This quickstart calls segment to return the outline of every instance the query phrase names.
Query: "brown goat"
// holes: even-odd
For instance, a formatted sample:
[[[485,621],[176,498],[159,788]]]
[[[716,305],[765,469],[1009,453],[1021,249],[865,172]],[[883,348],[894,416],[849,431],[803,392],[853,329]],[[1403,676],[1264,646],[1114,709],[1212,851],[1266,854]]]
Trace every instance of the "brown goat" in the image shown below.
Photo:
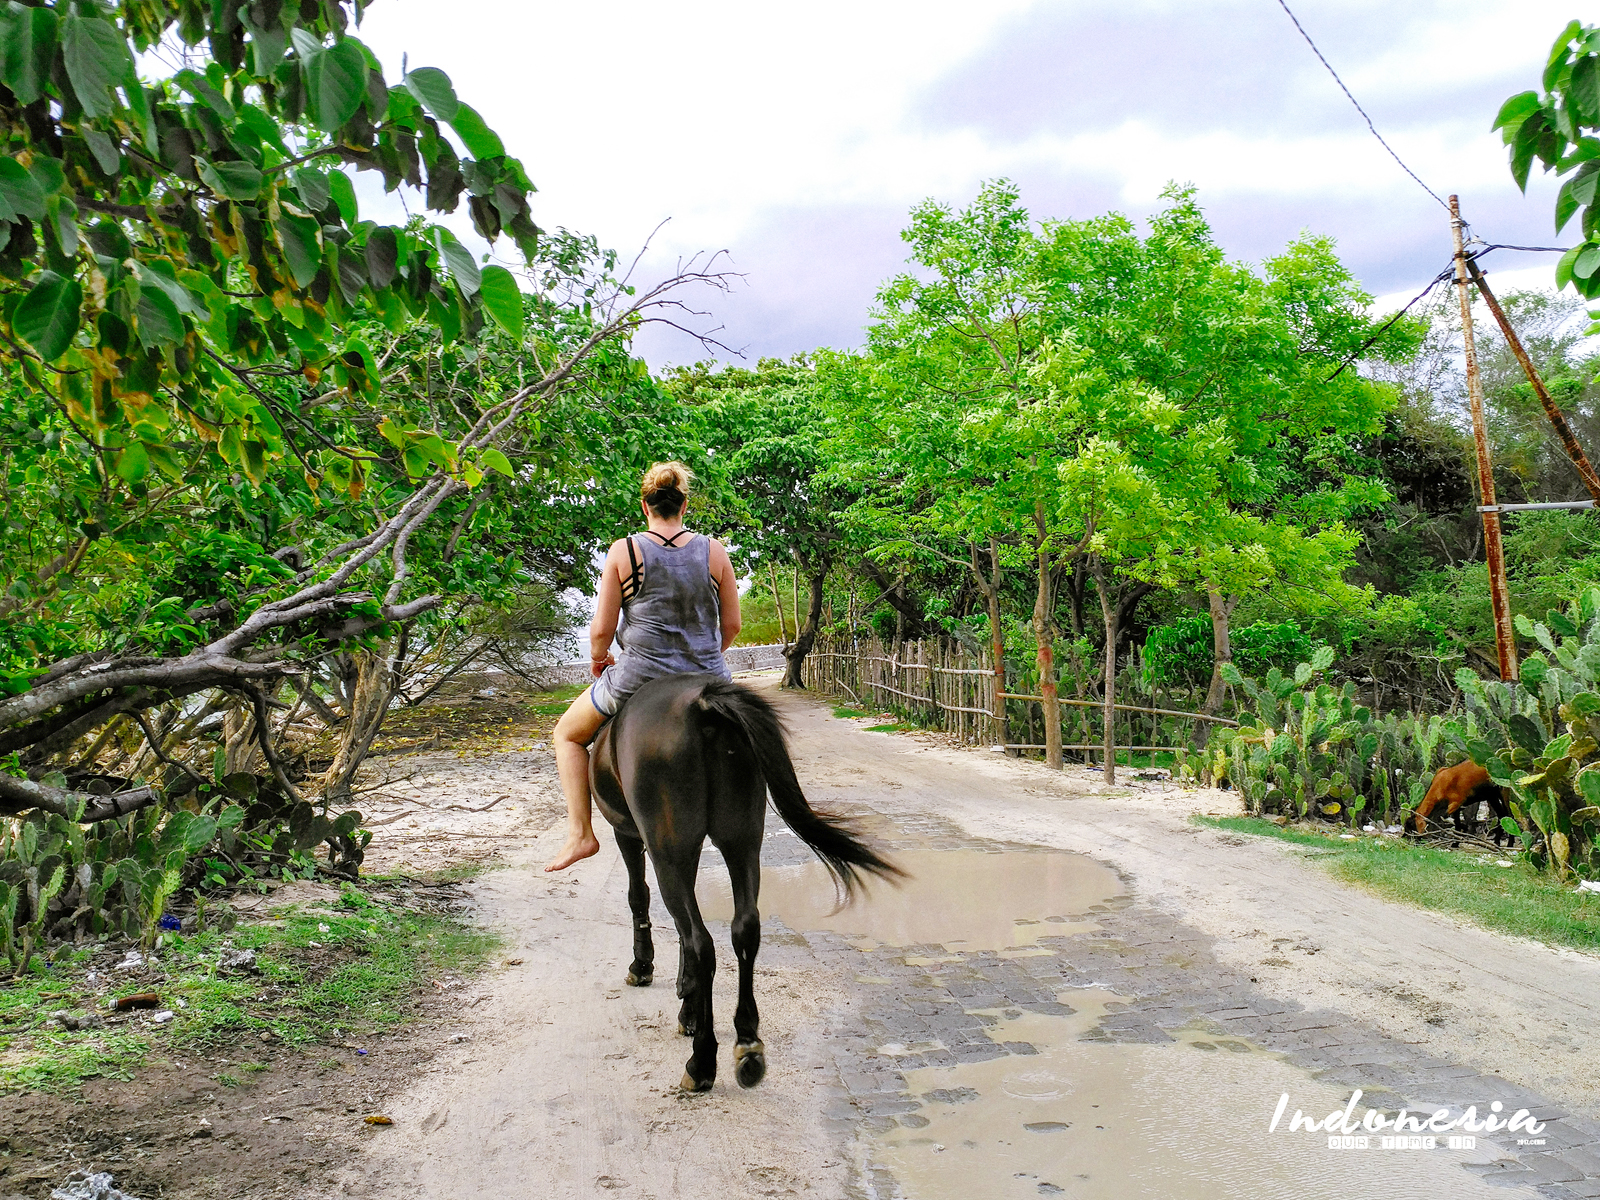
[[[1498,845],[1504,836],[1499,819],[1511,815],[1501,787],[1492,783],[1486,768],[1469,761],[1439,770],[1434,776],[1425,797],[1414,812],[1414,833],[1423,834],[1431,824],[1443,825],[1443,818],[1454,818],[1457,829],[1466,829],[1468,821],[1475,821],[1478,802],[1487,802],[1492,813],[1494,841]],[[1446,807],[1441,819],[1432,816],[1442,803]],[[1467,814],[1466,820],[1461,813],[1464,807]]]

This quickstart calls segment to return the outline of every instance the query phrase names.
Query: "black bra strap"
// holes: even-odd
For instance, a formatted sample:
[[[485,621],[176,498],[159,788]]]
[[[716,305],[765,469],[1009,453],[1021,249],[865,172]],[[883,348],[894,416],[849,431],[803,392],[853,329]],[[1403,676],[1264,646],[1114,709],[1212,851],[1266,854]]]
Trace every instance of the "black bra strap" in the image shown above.
[[[652,536],[657,538],[664,547],[673,547],[679,538],[692,533],[686,529],[681,529],[678,533],[669,538],[654,531],[650,530],[645,531]]]
[[[637,594],[641,583],[641,568],[631,536],[626,539],[627,549],[631,567],[628,579],[624,581],[622,600],[627,601]]]

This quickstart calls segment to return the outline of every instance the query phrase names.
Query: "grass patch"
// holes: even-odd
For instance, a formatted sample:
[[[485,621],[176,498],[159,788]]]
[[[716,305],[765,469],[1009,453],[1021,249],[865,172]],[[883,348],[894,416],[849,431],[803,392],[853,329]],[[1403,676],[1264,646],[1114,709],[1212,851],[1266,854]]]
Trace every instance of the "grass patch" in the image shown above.
[[[1117,754],[1117,763],[1132,768],[1158,768],[1173,769],[1177,757],[1170,751],[1162,751],[1142,753],[1133,753],[1124,751]]]
[[[833,707],[832,712],[836,718],[852,720],[874,718],[893,718],[882,723],[865,727],[867,732],[907,732],[920,731],[927,728],[902,717],[894,717],[893,711],[875,710],[868,710],[842,703]]]
[[[553,716],[558,718],[565,713],[575,699],[582,695],[588,684],[561,684],[531,698],[528,703],[532,712],[543,717]]]
[[[474,880],[506,865],[498,859],[470,860],[452,863],[432,871],[409,871],[362,874],[363,883],[370,885],[406,887],[416,885],[422,886],[462,883]]]
[[[1448,851],[1401,841],[1395,837],[1360,836],[1346,841],[1337,833],[1297,827],[1283,828],[1263,819],[1246,817],[1216,818],[1196,816],[1195,823],[1249,835],[1272,837],[1322,852],[1315,856],[1337,879],[1366,889],[1384,898],[1460,917],[1493,931],[1531,938],[1549,945],[1600,952],[1600,894],[1580,892],[1530,868],[1517,854],[1510,868],[1494,866],[1494,859],[1463,851]]]
[[[211,932],[175,937],[157,953],[163,979],[118,980],[110,996],[156,991],[175,1018],[165,1026],[134,1024],[68,1032],[47,1018],[59,1009],[106,1013],[105,998],[87,986],[84,961],[58,965],[0,986],[0,1090],[75,1087],[88,1077],[109,1075],[124,1078],[150,1054],[231,1043],[241,1035],[270,1032],[276,1040],[291,1047],[336,1042],[394,1028],[407,1020],[410,999],[441,974],[473,971],[486,963],[500,946],[500,936],[447,917],[417,911],[347,885],[336,912],[287,912],[275,921],[241,926],[226,934]],[[257,973],[219,972],[217,964],[225,948],[256,950]],[[250,1061],[234,1068],[247,1073],[266,1066]]]

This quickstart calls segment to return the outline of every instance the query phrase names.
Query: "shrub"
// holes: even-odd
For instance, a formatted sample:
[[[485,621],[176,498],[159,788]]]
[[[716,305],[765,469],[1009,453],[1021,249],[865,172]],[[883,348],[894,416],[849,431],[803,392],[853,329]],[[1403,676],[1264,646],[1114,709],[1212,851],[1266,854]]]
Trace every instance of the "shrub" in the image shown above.
[[[1510,793],[1511,816],[1502,821],[1508,831],[1520,837],[1536,865],[1551,867],[1562,876],[1600,876],[1600,845],[1595,838],[1600,821],[1600,588],[1590,587],[1564,611],[1550,610],[1544,622],[1535,623],[1522,614],[1516,618],[1517,631],[1542,647],[1523,661],[1518,682],[1485,682],[1464,668],[1456,676],[1483,733],[1467,741],[1468,752]]]
[[[1230,665],[1224,668],[1225,679],[1245,693],[1254,709],[1241,714],[1239,728],[1217,731],[1190,772],[1210,782],[1225,779],[1240,792],[1250,813],[1317,817],[1356,824],[1364,819],[1383,824],[1400,822],[1423,799],[1433,771],[1450,756],[1465,757],[1465,741],[1477,731],[1471,715],[1464,721],[1396,713],[1379,716],[1357,701],[1353,682],[1338,688],[1319,678],[1333,662],[1334,651],[1325,645],[1288,675],[1273,667],[1259,685]]]
[[[1150,631],[1143,649],[1145,682],[1147,687],[1204,686],[1212,675],[1214,660],[1212,621],[1208,614],[1197,614],[1192,617],[1158,626]],[[1293,620],[1279,623],[1258,622],[1232,630],[1230,637],[1234,663],[1241,671],[1259,675],[1273,668],[1290,669],[1311,657],[1316,647],[1311,638]]]

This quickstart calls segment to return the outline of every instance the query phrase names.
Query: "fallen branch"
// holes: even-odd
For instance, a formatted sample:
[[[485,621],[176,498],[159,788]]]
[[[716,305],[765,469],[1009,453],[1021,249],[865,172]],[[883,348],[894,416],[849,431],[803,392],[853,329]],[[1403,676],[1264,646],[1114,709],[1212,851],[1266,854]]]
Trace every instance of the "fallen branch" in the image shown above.
[[[157,790],[149,785],[107,796],[58,788],[0,772],[0,815],[11,816],[33,809],[40,809],[79,823],[90,823],[122,816],[150,804],[159,798]]]

